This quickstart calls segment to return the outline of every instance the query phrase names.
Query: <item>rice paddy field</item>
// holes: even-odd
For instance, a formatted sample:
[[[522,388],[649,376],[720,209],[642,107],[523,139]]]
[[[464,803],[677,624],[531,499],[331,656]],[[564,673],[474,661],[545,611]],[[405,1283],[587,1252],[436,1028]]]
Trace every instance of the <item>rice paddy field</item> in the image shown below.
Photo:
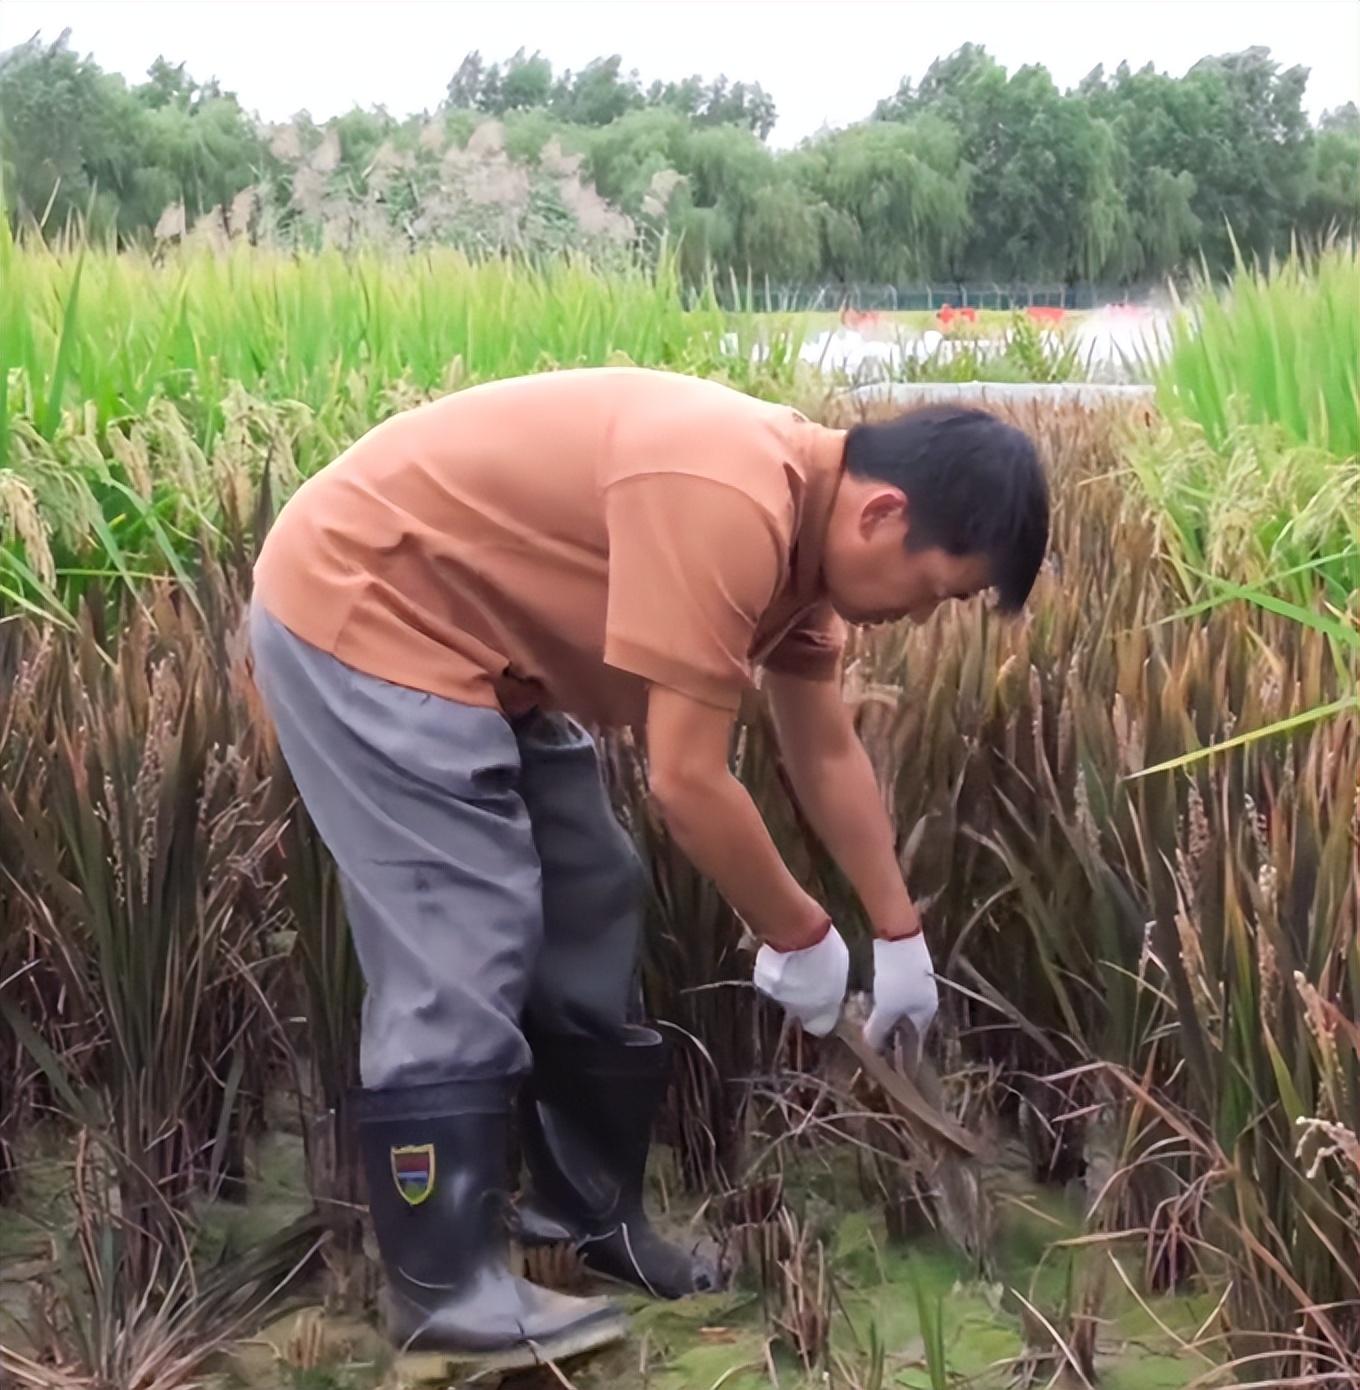
[[[1090,407],[1031,400],[1011,413],[1038,440],[1056,494],[1052,549],[1027,616],[1009,624],[977,605],[855,640],[846,679],[942,976],[942,1012],[920,1083],[980,1140],[975,1158],[944,1152],[829,1040],[792,1036],[749,988],[750,958],[737,924],[648,813],[643,754],[622,734],[605,739],[611,789],[652,870],[646,980],[649,1008],[688,1035],[658,1138],[651,1202],[666,1224],[709,1242],[732,1276],[728,1291],[664,1306],[633,1298],[634,1333],[624,1348],[513,1383],[678,1390],[767,1387],[1316,1387],[1360,1385],[1360,701],[1360,259],[1340,243],[1188,292],[1169,312],[1161,347],[1123,362],[1154,394]],[[623,361],[712,376],[838,424],[895,407],[846,392],[853,379],[808,344],[868,324],[728,312],[682,285],[673,262],[602,271],[583,259],[470,261],[453,252],[288,255],[254,247],[145,256],[11,239],[0,222],[0,1384],[31,1390],[168,1390],[186,1384],[298,1390],[411,1383],[373,1323],[376,1276],[344,1091],[355,1082],[361,985],[329,859],[294,795],[244,672],[240,621],[258,540],[289,491],[380,418],[431,396],[502,375]],[[1019,317],[895,327],[960,346],[903,357],[897,379],[1071,381],[1083,373],[1072,326]],[[732,753],[788,859],[852,937],[855,987],[866,984],[867,932],[842,880],[786,804],[769,724],[757,714]],[[566,1258],[536,1275],[575,1288],[582,1275]]]

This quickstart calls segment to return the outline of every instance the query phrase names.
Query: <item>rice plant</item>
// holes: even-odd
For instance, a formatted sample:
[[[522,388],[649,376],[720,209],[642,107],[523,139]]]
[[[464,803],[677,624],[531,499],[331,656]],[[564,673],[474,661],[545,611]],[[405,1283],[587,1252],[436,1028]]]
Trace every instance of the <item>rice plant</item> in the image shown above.
[[[1355,477],[1344,376],[1303,340],[1296,294],[1345,326],[1355,251],[1337,246],[1316,263],[1251,274],[1202,310],[1203,340],[1182,337],[1162,388],[1162,413],[1027,408],[1013,415],[1039,442],[1055,485],[1053,548],[1028,617],[1005,625],[979,605],[853,642],[845,687],[897,829],[901,864],[924,911],[941,982],[941,1104],[1022,1136],[1037,1179],[1086,1191],[1092,1243],[1138,1243],[1144,1286],[1222,1295],[1197,1347],[1238,1358],[1241,1381],[1336,1381],[1360,1360],[1360,1033],[1356,796],[1360,719],[1354,706],[1354,520],[1337,501]],[[8,1166],[31,1118],[55,1109],[84,1140],[78,1185],[88,1239],[67,1264],[67,1310],[47,1342],[69,1375],[118,1384],[132,1372],[76,1326],[137,1329],[144,1350],[169,1326],[109,1281],[155,1289],[183,1323],[165,1374],[178,1373],[214,1336],[225,1283],[194,1282],[193,1204],[244,1175],[268,1086],[282,1083],[299,1110],[315,1217],[271,1252],[270,1275],[291,1271],[323,1231],[326,1295],[357,1304],[365,1292],[345,1082],[353,1079],[361,986],[328,858],[292,792],[241,668],[240,614],[255,546],[280,495],[379,417],[467,380],[614,356],[715,373],[770,395],[804,390],[795,355],[752,354],[749,324],[731,353],[712,304],[683,308],[665,270],[601,275],[579,260],[535,267],[459,259],[176,254],[165,263],[1,243],[0,500],[0,1169]],[[850,1143],[861,1180],[903,1241],[936,1221],[987,1267],[987,1194],[952,1194],[860,1079],[835,1074],[834,1045],[795,1041],[753,996],[741,925],[681,857],[649,811],[644,750],[620,735],[605,740],[611,789],[651,868],[647,1005],[681,1036],[679,1079],[662,1128],[690,1192],[727,1194],[707,1214],[748,1270],[763,1262],[785,1338],[806,1366],[827,1368],[836,1272],[807,1227],[788,1224],[785,1188]],[[860,987],[867,925],[853,896],[790,801],[768,720],[760,715],[736,733],[732,758],[790,863],[852,939]],[[1082,1283],[1034,1341],[1036,1366],[1097,1365],[1100,1290]],[[48,1371],[17,1361],[0,1369],[36,1386]],[[1271,403],[1293,378],[1313,404]],[[946,1375],[934,1318],[928,1374]],[[848,407],[822,405],[828,423],[849,423]],[[261,1292],[258,1269],[230,1286]]]
[[[109,581],[134,588],[151,576],[173,574],[186,588],[198,556],[220,544],[225,511],[244,509],[267,475],[278,499],[372,426],[399,409],[479,381],[553,368],[629,363],[728,377],[757,394],[786,397],[804,375],[792,326],[765,332],[763,351],[753,354],[744,318],[732,342],[713,294],[683,295],[674,254],[604,273],[577,256],[550,260],[474,259],[443,247],[403,260],[373,252],[298,256],[242,245],[224,257],[205,249],[117,255],[74,241],[51,247],[34,238],[17,243],[0,227],[0,612],[24,610],[72,627],[78,598],[92,582]]]
[[[1360,247],[1352,240],[1338,240],[1317,250],[1301,249],[1268,265],[1247,264],[1239,254],[1235,274],[1220,292],[1202,275],[1184,312],[1173,323],[1171,353],[1152,371],[1166,415],[1195,423],[1213,447],[1225,450],[1236,427],[1253,424],[1279,424],[1288,444],[1319,447],[1339,459],[1360,456]]]
[[[1137,476],[1152,500],[1172,560],[1191,598],[1203,597],[1205,575],[1228,579],[1308,605],[1316,594],[1355,621],[1354,596],[1360,588],[1360,522],[1354,502],[1360,483],[1360,246],[1340,241],[1314,253],[1300,251],[1267,267],[1240,265],[1223,290],[1201,282],[1172,325],[1172,348],[1161,362],[1150,363],[1166,428],[1131,454]]]
[[[368,425],[381,416],[384,395],[398,382],[419,393],[444,387],[453,363],[462,379],[481,380],[555,367],[599,364],[618,356],[639,363],[678,365],[697,349],[719,354],[724,319],[710,298],[685,307],[673,256],[601,274],[582,258],[566,257],[538,263],[512,258],[473,258],[443,247],[407,258],[329,250],[301,257],[244,245],[222,256],[205,249],[177,251],[155,259],[144,253],[117,254],[78,244],[51,248],[34,239],[16,243],[0,232],[0,285],[4,292],[0,360],[17,375],[6,414],[29,417],[46,440],[54,437],[65,411],[92,405],[99,428],[116,419],[140,419],[159,396],[182,407],[196,441],[208,451],[224,422],[221,406],[232,383],[271,402],[297,402],[335,427],[347,419]]]

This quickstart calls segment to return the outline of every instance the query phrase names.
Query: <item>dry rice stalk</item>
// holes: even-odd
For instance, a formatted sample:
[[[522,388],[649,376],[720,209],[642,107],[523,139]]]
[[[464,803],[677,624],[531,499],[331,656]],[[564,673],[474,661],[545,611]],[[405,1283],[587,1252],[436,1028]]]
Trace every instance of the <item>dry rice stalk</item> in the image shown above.
[[[830,1343],[832,1287],[824,1243],[815,1235],[811,1226],[802,1222],[786,1208],[780,1216],[790,1253],[778,1261],[779,1280],[778,1284],[779,1306],[772,1318],[775,1325],[809,1373],[824,1363]]]

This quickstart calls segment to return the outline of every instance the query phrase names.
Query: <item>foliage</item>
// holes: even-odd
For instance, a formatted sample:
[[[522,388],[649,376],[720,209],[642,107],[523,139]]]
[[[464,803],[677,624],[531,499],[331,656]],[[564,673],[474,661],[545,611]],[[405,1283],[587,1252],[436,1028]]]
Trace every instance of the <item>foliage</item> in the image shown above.
[[[182,200],[192,217],[228,201],[256,178],[261,154],[259,135],[233,96],[213,82],[201,86],[178,67],[157,58],[145,82],[130,89],[120,76],[104,73],[92,59],[71,53],[63,37],[44,47],[34,41],[0,56],[0,168],[11,208],[39,218],[55,232],[79,217],[92,236],[128,237],[154,227],[166,205]]]
[[[1081,1245],[1140,1243],[1147,1286],[1227,1290],[1201,1335],[1227,1338],[1247,1383],[1342,1379],[1360,1359],[1360,1142],[1354,1129],[1360,1073],[1360,927],[1355,838],[1360,724],[1345,666],[1354,582],[1314,562],[1337,523],[1330,504],[1351,474],[1345,377],[1307,342],[1299,297],[1347,334],[1353,252],[1333,248],[1321,261],[1241,274],[1225,298],[1196,300],[1206,341],[1180,340],[1160,422],[1111,410],[1031,409],[1014,417],[1035,437],[1054,484],[1054,541],[1028,617],[1005,624],[979,605],[942,612],[923,628],[859,635],[852,648],[846,690],[898,832],[902,866],[925,912],[943,988],[938,1050],[953,1074],[947,1101],[1024,1135],[1038,1176],[1085,1181],[1094,1217]],[[268,1282],[281,1282],[321,1226],[349,1241],[329,1268],[332,1295],[362,1259],[349,1213],[358,1197],[340,1097],[353,1072],[361,992],[330,865],[290,787],[240,673],[240,613],[253,546],[279,496],[374,419],[456,382],[455,353],[485,376],[552,365],[532,355],[545,342],[571,360],[609,360],[617,349],[786,399],[803,386],[783,348],[754,363],[744,321],[732,353],[710,300],[683,310],[674,259],[604,275],[583,262],[509,265],[432,252],[415,266],[370,256],[178,253],[166,263],[0,240],[7,474],[6,620],[0,623],[0,1075],[7,1083],[0,1155],[31,1116],[50,1108],[97,1137],[104,1168],[79,1170],[87,1240],[69,1267],[62,1375],[108,1384],[128,1371],[108,1350],[151,1347],[168,1308],[186,1330],[171,1350],[186,1365]],[[732,1006],[750,995],[740,926],[650,814],[644,752],[622,737],[608,742],[611,787],[652,868],[646,978],[650,1007],[688,1038],[668,1125],[687,1185],[708,1190],[741,1174],[761,1092],[781,1083],[810,1101],[776,1139],[780,1152],[814,1151],[874,1115],[828,1118],[825,1049],[783,1037],[774,1010]],[[250,1264],[190,1288],[193,1203],[240,1173],[280,1067],[303,1112],[316,1217]],[[768,720],[757,710],[732,755],[787,859],[851,937],[862,986],[866,927],[855,899],[790,802]],[[807,1223],[776,1258],[784,1335],[809,1365],[823,1359],[838,1287]],[[1035,1362],[1093,1364],[1096,1294],[1073,1285],[1063,1348],[1045,1313]],[[1130,486],[1130,460],[1158,459],[1165,495]],[[924,1308],[930,1375],[943,1376],[942,1319]],[[1288,601],[1265,588],[1285,560],[1296,570]],[[5,1364],[32,1385],[59,1384],[41,1365]],[[1298,726],[1242,746],[1229,741],[1287,718]],[[849,424],[851,407],[821,404],[821,418]],[[1187,769],[1150,769],[1218,749]]]
[[[64,37],[46,46],[33,40],[0,57],[0,161],[12,222],[34,221],[58,236],[79,216],[93,234],[145,245],[200,226],[206,235],[271,237],[306,246],[363,242],[550,251],[594,237],[593,196],[606,200],[612,240],[653,251],[661,231],[680,241],[684,277],[698,285],[709,269],[781,283],[855,280],[879,283],[1016,278],[1146,285],[1176,273],[1200,250],[1215,276],[1232,268],[1231,236],[1251,256],[1285,252],[1291,235],[1353,229],[1360,218],[1360,128],[1343,107],[1312,128],[1303,111],[1304,70],[1280,68],[1262,48],[1203,59],[1179,79],[1151,69],[1096,71],[1065,93],[1041,65],[1008,71],[973,44],[937,60],[917,86],[905,81],[868,122],[813,137],[787,153],[768,148],[776,107],[758,83],[693,77],[643,88],[615,54],[559,74],[539,51],[488,64],[476,51],[462,59],[439,110],[403,116],[356,108],[319,126],[305,112],[283,127],[259,128],[230,93],[162,60],[134,87],[69,52]],[[543,167],[546,147],[582,161],[594,186],[584,194]],[[504,124],[506,150],[478,146],[473,132]]]
[[[782,336],[756,360],[741,338],[730,348],[710,289],[686,308],[674,255],[665,251],[651,267],[634,262],[606,271],[580,256],[559,257],[543,264],[468,256],[440,247],[397,261],[373,252],[292,257],[243,245],[221,258],[205,247],[186,248],[163,259],[82,248],[61,253],[26,237],[15,246],[0,227],[0,606],[32,605],[69,623],[75,595],[99,577],[130,583],[149,573],[185,573],[203,538],[218,538],[227,514],[247,515],[265,470],[279,496],[379,420],[404,406],[476,381],[541,369],[629,362],[728,377],[758,394],[788,395],[800,375],[796,346],[790,352]]]
[[[1175,323],[1172,351],[1154,373],[1165,412],[1198,424],[1210,445],[1223,449],[1237,425],[1265,423],[1280,425],[1289,444],[1317,446],[1339,459],[1360,457],[1360,244],[1347,240],[1315,253],[1296,253],[1266,266],[1245,263],[1240,257],[1231,284],[1219,295],[1202,278],[1190,307]]]
[[[537,51],[529,56],[522,47],[504,64],[486,64],[477,50],[466,55],[448,86],[447,99],[450,107],[500,115],[514,110],[542,108],[560,123],[588,126],[605,126],[633,109],[659,108],[677,111],[696,126],[730,124],[745,127],[764,139],[773,127],[776,115],[773,101],[758,84],[730,83],[725,75],[707,84],[698,74],[676,82],[654,82],[644,94],[635,71],[621,75],[622,59],[617,55],[595,60],[575,75],[568,69],[555,78],[551,62]]]
[[[1061,94],[1044,68],[1025,66],[1011,75],[980,48],[970,44],[932,65],[916,91],[906,82],[893,101],[879,104],[879,117],[893,121],[931,115],[958,130],[963,158],[971,169],[971,215],[966,246],[946,263],[960,279],[964,263],[986,278],[1084,279],[1097,275],[1111,259],[1116,235],[1126,219],[1111,174],[1112,139],[1108,126],[1096,120],[1081,96]]]
[[[920,632],[877,634],[856,646],[850,679],[860,732],[888,791],[914,890],[927,909],[945,987],[945,1039],[972,1063],[995,1067],[1026,1125],[1077,1136],[1088,1110],[1118,1119],[1122,1150],[1098,1208],[1116,1231],[1143,1230],[1149,1279],[1171,1285],[1232,1270],[1234,1346],[1283,1376],[1353,1355],[1357,1326],[1353,1121],[1359,1059],[1347,1028],[1360,986],[1352,832],[1360,739],[1354,715],[1216,760],[1194,774],[1128,780],[1152,762],[1336,691],[1321,633],[1240,603],[1156,625],[1175,597],[1173,577],[1158,564],[1154,520],[1123,492],[1120,421],[1069,411],[1031,419],[1056,484],[1055,571],[1043,576],[1033,617],[1008,626],[977,610],[939,616]],[[128,895],[106,876],[68,890],[67,874],[116,857],[97,846],[60,869],[66,812],[143,844],[150,772],[124,787],[116,761],[156,729],[164,796],[193,797],[200,778],[173,754],[184,737],[156,711],[181,708],[165,692],[199,690],[198,699],[224,700],[209,676],[231,662],[195,654],[197,621],[157,604],[154,630],[132,613],[116,670],[105,670],[85,639],[23,631],[28,652],[1,718],[24,742],[9,744],[3,855],[22,891],[9,931],[34,929],[43,973],[68,982],[61,996],[27,989],[17,1004],[63,1067],[88,1068],[139,1018],[167,1016],[153,981],[135,997],[97,982],[105,951],[90,934],[89,904],[120,915]],[[623,743],[614,747],[615,790],[648,851],[658,895],[649,949],[651,1006],[698,1040],[686,1048],[678,1126],[699,1187],[738,1170],[750,1075],[771,1065],[772,1017],[731,1006],[744,974],[736,924],[648,818],[644,780]],[[292,828],[290,899],[284,909],[274,866],[260,882],[268,914],[288,910],[299,931],[268,997],[300,1001],[323,1069],[351,1066],[359,1003],[323,863],[307,853],[302,820]],[[194,985],[215,1038],[244,1037],[240,961],[266,924],[236,899],[231,955],[216,953],[222,930],[195,907],[111,920],[112,942],[137,939],[161,965],[189,946],[208,972]],[[746,730],[737,764],[789,857],[855,939],[863,931],[856,904],[789,809],[767,725]],[[237,1131],[242,1091],[211,1088],[211,1106],[155,1100],[188,1127],[179,1153],[212,1155],[215,1135]],[[105,786],[42,731],[84,707],[82,725],[123,742],[91,744],[112,778]],[[273,798],[267,819],[240,817],[215,853],[250,855],[259,834],[279,835]],[[262,747],[245,745],[230,765],[243,811],[259,796]],[[202,636],[235,630],[235,600],[199,585],[200,604],[216,615]],[[344,1191],[342,1150],[312,1169],[317,1200]],[[255,891],[237,871],[207,875],[208,898]],[[109,1097],[141,1095],[137,1069],[119,1065],[106,1079]],[[262,727],[239,711],[213,716],[221,736]],[[34,1005],[65,996],[65,1020]],[[169,664],[147,664],[153,631]],[[178,1166],[164,1197],[183,1203]],[[200,1076],[186,1062],[164,1078]],[[1301,1317],[1311,1342],[1289,1340]],[[71,799],[90,786],[88,813]]]
[[[789,157],[802,198],[821,225],[823,263],[836,280],[879,279],[897,283],[930,278],[958,264],[970,227],[972,172],[963,161],[959,135],[951,124],[928,114],[908,125],[873,123],[851,127],[814,143]],[[1042,267],[1032,267],[1025,273],[1044,274]]]
[[[227,427],[222,403],[233,380],[252,396],[295,405],[332,428],[371,423],[384,413],[384,394],[435,390],[450,379],[480,380],[552,366],[597,365],[620,353],[639,364],[677,365],[691,350],[716,352],[725,321],[709,299],[685,309],[673,254],[663,254],[653,266],[634,262],[603,269],[583,256],[567,255],[536,264],[523,257],[488,258],[435,247],[406,258],[329,250],[303,257],[241,245],[222,257],[201,246],[157,258],[137,253],[119,256],[81,247],[49,251],[34,241],[11,247],[0,228],[0,353],[8,370],[19,369],[8,413],[30,418],[48,442],[58,434],[63,410],[85,401],[94,406],[96,427],[139,420],[157,395],[184,407],[198,446],[210,449]]]
[[[946,991],[946,1009],[995,1057],[1003,1019],[1006,1072],[1048,1077],[1053,1115],[1078,1115],[1116,1090],[1128,1102],[1126,1150],[1111,1161],[1108,1214],[1114,1229],[1147,1228],[1149,1269],[1165,1276],[1230,1261],[1238,1350],[1279,1353],[1278,1374],[1334,1367],[1360,1354],[1360,1248],[1354,1223],[1356,1039],[1340,1023],[1360,1006],[1360,897],[1354,834],[1360,755],[1360,710],[1202,762],[1193,772],[1136,776],[1159,761],[1336,698],[1348,679],[1327,662],[1327,636],[1292,618],[1239,602],[1157,623],[1176,595],[1173,575],[1157,563],[1155,519],[1123,495],[1109,450],[1118,440],[1054,418],[1037,425],[1057,486],[1055,553],[1061,575],[1046,575],[1032,622],[1003,632],[981,615],[960,615],[932,632],[867,639],[860,650],[861,735],[892,794],[916,895],[931,904],[948,980],[970,992]],[[1269,1326],[1281,1335],[1274,1343],[1245,1333]],[[1301,1315],[1312,1343],[1289,1338]],[[854,919],[850,903],[832,905],[840,921]]]
[[[1360,255],[1355,242],[1342,242],[1315,253],[1298,253],[1267,267],[1241,265],[1229,287],[1220,293],[1203,281],[1173,325],[1171,350],[1162,362],[1150,364],[1167,427],[1132,455],[1138,476],[1154,502],[1186,592],[1194,600],[1205,596],[1204,573],[1255,585],[1308,607],[1319,587],[1334,609],[1345,614],[1360,587],[1360,524],[1353,501],[1360,483]]]
[[[1122,63],[1110,79],[1098,67],[1081,86],[1096,116],[1109,122],[1129,154],[1121,172],[1145,253],[1180,241],[1185,250],[1199,245],[1216,271],[1233,265],[1232,235],[1255,255],[1285,250],[1315,177],[1313,137],[1301,104],[1307,73],[1301,66],[1281,70],[1264,48],[1251,48],[1238,53],[1204,58],[1178,80],[1147,67],[1135,73]]]

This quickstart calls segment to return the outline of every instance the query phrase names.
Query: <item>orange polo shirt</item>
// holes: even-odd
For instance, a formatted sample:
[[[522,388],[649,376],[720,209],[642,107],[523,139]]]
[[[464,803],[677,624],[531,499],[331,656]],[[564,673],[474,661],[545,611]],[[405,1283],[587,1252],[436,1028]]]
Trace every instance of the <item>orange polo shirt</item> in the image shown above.
[[[639,368],[585,368],[485,383],[403,412],[379,424],[301,486],[277,516],[255,567],[256,596],[268,611],[298,636],[364,673],[465,703],[517,713],[533,706],[562,709],[601,726],[645,721],[647,685],[657,683],[722,708],[737,711],[759,665],[825,679],[837,673],[846,632],[819,587],[824,534],[842,467],[845,433],[706,379]]]

